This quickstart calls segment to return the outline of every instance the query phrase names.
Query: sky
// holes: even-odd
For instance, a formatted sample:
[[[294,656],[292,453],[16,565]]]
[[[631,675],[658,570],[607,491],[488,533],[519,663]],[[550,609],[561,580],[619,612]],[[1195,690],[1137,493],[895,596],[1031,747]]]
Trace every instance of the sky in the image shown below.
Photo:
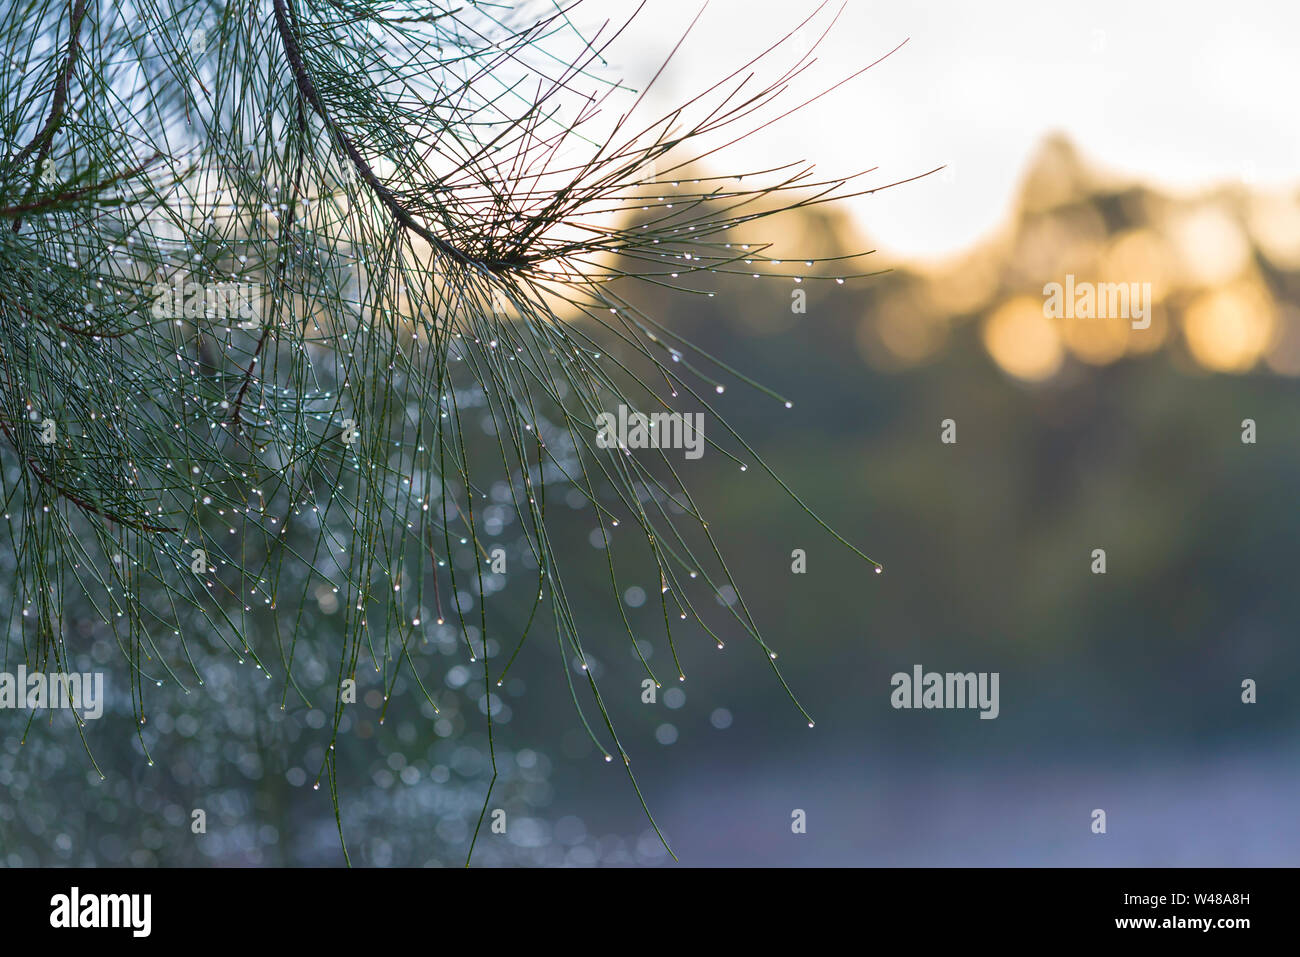
[[[813,159],[823,173],[846,173],[874,167],[873,186],[946,166],[941,174],[851,202],[863,230],[883,252],[910,258],[940,258],[978,242],[1008,216],[1020,178],[1038,143],[1056,131],[1069,136],[1087,159],[1107,170],[1181,193],[1194,192],[1228,181],[1275,189],[1300,179],[1300,130],[1291,98],[1300,87],[1300,5],[1252,0],[1227,3],[1096,0],[1085,3],[849,0],[796,90],[810,95],[908,42],[870,71],[755,139],[747,148],[766,160]],[[700,20],[654,89],[660,107],[698,92],[702,81],[719,79],[789,31],[818,6],[812,0],[650,0],[626,36],[611,51],[611,69],[636,84],[651,76],[702,6]],[[593,9],[614,19],[635,5],[628,0],[601,0]],[[840,5],[832,1],[813,23],[827,24]],[[813,39],[825,28],[803,30]]]

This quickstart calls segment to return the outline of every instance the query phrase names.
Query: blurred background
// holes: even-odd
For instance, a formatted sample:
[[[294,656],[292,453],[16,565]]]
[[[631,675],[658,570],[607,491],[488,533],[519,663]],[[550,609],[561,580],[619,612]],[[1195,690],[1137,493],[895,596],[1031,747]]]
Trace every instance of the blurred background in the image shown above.
[[[720,653],[702,631],[674,637],[687,678],[642,702],[641,669],[608,591],[603,542],[579,499],[553,529],[603,694],[654,818],[684,865],[1295,865],[1300,862],[1300,695],[1297,489],[1300,477],[1300,182],[1295,124],[1281,122],[1280,97],[1300,69],[1281,47],[1300,14],[1265,3],[1098,5],[852,3],[829,37],[815,80],[832,80],[912,41],[783,132],[749,146],[748,165],[808,156],[840,171],[880,164],[879,185],[948,164],[948,170],[841,207],[789,216],[770,239],[799,256],[878,249],[866,262],[889,273],[843,284],[806,282],[807,312],[792,313],[790,280],[720,282],[710,300],[642,288],[637,299],[671,328],[794,402],[790,410],[753,391],[731,387],[714,405],[794,491],[839,532],[885,566],[880,576],[829,536],[765,475],[711,454],[680,467],[791,687],[817,722],[810,730],[755,647],[737,630]],[[0,762],[0,851],[6,864],[341,864],[336,825],[320,771],[324,713],[280,708],[278,692],[213,649],[204,694],[168,696],[144,732],[154,763],[145,762],[126,702],[89,728],[103,782],[75,740],[6,718]],[[380,726],[381,691],[364,683],[340,744],[340,804],[354,864],[461,864],[488,781],[482,714],[494,708],[501,775],[491,804],[508,812],[506,835],[482,834],[475,860],[488,865],[670,864],[623,770],[594,751],[572,706],[553,641],[537,641],[491,697],[468,666],[463,637],[434,628],[414,662],[438,693],[442,716],[398,693]],[[799,21],[787,4],[713,2],[656,93],[667,102],[733,68]],[[1000,717],[890,707],[890,675],[919,663],[927,670],[1000,673]],[[1069,274],[1084,282],[1150,282],[1154,306],[1147,330],[1116,319],[1047,319],[1042,287]],[[657,669],[670,657],[651,579],[621,596],[642,653]],[[634,79],[664,56],[696,8],[659,0],[664,10],[644,17],[645,50],[621,64]],[[506,580],[491,602],[526,615],[535,580]],[[191,808],[208,808],[208,834],[190,835]],[[1241,703],[1242,680],[1258,682],[1258,704]],[[85,667],[119,654],[96,641]],[[791,573],[791,550],[806,550],[807,574]],[[940,422],[957,421],[957,443],[940,442]],[[1107,834],[1091,833],[1093,809],[1107,811]],[[1106,549],[1107,574],[1092,574],[1095,548]],[[794,810],[806,812],[807,833],[791,833]],[[1254,445],[1241,441],[1246,418],[1258,426]]]

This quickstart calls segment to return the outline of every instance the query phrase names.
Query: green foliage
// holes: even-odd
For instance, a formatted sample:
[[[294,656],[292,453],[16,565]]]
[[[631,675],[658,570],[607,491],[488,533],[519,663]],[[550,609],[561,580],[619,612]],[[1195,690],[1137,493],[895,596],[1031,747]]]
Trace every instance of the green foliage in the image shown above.
[[[0,411],[7,660],[68,671],[81,618],[120,647],[139,725],[148,720],[147,690],[166,682],[186,691],[204,682],[193,644],[222,647],[278,684],[280,707],[324,708],[330,743],[318,773],[338,803],[334,744],[346,706],[338,689],[368,662],[390,694],[404,675],[437,712],[410,652],[435,623],[452,625],[488,689],[501,684],[530,634],[549,631],[564,659],[584,661],[586,641],[566,594],[561,559],[547,536],[558,488],[588,499],[608,540],[609,588],[621,594],[613,527],[637,530],[621,547],[653,563],[677,678],[683,678],[673,626],[693,621],[721,647],[724,639],[699,602],[736,583],[669,455],[597,447],[595,417],[615,405],[668,412],[687,400],[710,414],[709,445],[744,467],[764,464],[709,406],[709,394],[738,378],[780,409],[789,405],[631,304],[620,284],[644,281],[707,297],[710,274],[843,279],[815,261],[792,273],[748,227],[775,214],[842,198],[849,180],[818,180],[804,163],[720,177],[705,174],[701,161],[790,110],[779,97],[813,60],[809,50],[756,86],[753,63],[654,122],[639,122],[646,96],[604,78],[603,52],[619,31],[578,32],[581,9],[553,4],[354,2],[343,0],[10,3],[0,33],[0,150]],[[488,606],[486,504],[493,483],[506,483],[514,566],[535,577],[535,598],[525,620]],[[593,675],[583,667],[586,695],[572,688],[583,722],[607,759],[627,759]],[[340,618],[332,674],[305,682],[294,663],[318,655],[312,621],[330,603]],[[727,607],[732,623],[774,660],[743,599]],[[491,708],[487,708],[488,751],[495,758]],[[510,653],[491,657],[489,633]]]

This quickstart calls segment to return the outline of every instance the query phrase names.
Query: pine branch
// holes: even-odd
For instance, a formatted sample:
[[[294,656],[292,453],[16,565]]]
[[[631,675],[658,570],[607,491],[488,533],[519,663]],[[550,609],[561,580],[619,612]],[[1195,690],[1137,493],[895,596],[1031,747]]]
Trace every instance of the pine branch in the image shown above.
[[[415,220],[377,176],[348,136],[333,120],[323,104],[303,63],[300,49],[294,36],[286,0],[273,0],[277,29],[299,91],[323,122],[340,149],[345,153],[364,181],[398,224],[417,235],[437,251],[467,265],[479,265],[486,269],[497,271],[526,266],[526,260],[520,258],[477,261],[467,253],[429,231],[425,226]]]
[[[630,24],[578,33],[575,6],[395,5],[366,0],[272,1],[270,19],[224,3],[57,9],[45,4],[0,27],[0,44],[16,56],[65,23],[71,33],[48,105],[26,69],[6,96],[9,136],[26,143],[0,171],[0,274],[0,458],[13,579],[0,585],[12,635],[44,654],[68,640],[59,615],[120,648],[138,729],[151,702],[198,683],[220,654],[276,679],[280,707],[317,708],[326,715],[315,785],[325,780],[346,860],[338,750],[349,742],[342,683],[370,678],[387,706],[404,688],[437,714],[427,640],[460,645],[475,673],[464,694],[487,701],[542,633],[555,641],[579,721],[605,760],[619,758],[652,826],[609,702],[588,663],[613,645],[576,612],[606,591],[616,600],[624,639],[651,680],[661,680],[638,645],[653,633],[618,600],[630,579],[659,583],[662,633],[675,675],[683,680],[695,647],[722,648],[734,633],[765,658],[801,721],[813,721],[778,672],[775,652],[747,607],[716,536],[667,450],[606,448],[597,442],[598,415],[612,407],[704,410],[710,454],[773,479],[836,540],[875,566],[786,487],[715,409],[716,395],[735,382],[782,409],[792,404],[636,305],[635,284],[706,298],[729,274],[825,283],[864,275],[853,256],[809,260],[750,233],[780,217],[864,191],[857,175],[821,179],[802,161],[748,171],[715,168],[730,149],[803,104],[782,100],[811,62],[811,51],[772,67],[781,43],[678,107],[646,119],[648,97],[602,75],[608,49]],[[563,549],[555,497],[580,501],[608,546],[594,582]],[[57,135],[71,173],[47,195],[20,181],[26,161],[49,159]],[[524,584],[496,598],[484,570],[492,546],[508,547]],[[18,431],[39,411],[62,435],[56,454],[40,451]],[[493,770],[502,735],[487,704],[486,749]],[[503,780],[488,777],[479,823]],[[77,507],[46,509],[52,494]],[[76,78],[79,110],[67,108]]]
[[[64,117],[69,88],[80,50],[80,29],[86,10],[86,0],[73,0],[69,7],[69,43],[63,70],[59,73],[55,86],[49,114],[39,133],[9,162],[12,167],[19,167],[34,150],[37,154],[35,165],[38,170],[49,155],[55,134]],[[21,229],[21,219],[15,218],[11,229],[16,233]],[[15,212],[32,211],[19,208]]]

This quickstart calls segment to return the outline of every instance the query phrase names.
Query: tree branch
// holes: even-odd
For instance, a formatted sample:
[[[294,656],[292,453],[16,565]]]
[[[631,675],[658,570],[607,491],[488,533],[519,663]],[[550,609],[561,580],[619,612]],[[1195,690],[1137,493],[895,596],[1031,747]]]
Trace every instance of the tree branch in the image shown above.
[[[38,171],[42,162],[48,157],[55,133],[65,114],[69,87],[80,49],[79,34],[86,7],[86,0],[73,0],[69,13],[70,39],[64,68],[56,81],[50,112],[41,130],[31,142],[14,157],[12,166],[20,166],[33,151],[37,151],[36,164]],[[21,217],[15,219],[12,228],[15,233],[21,229]]]
[[[486,260],[477,259],[446,240],[434,234],[412,216],[374,172],[347,135],[333,121],[325,107],[303,62],[301,51],[290,24],[286,0],[274,0],[274,10],[279,34],[299,91],[323,122],[339,147],[345,152],[368,186],[401,226],[422,238],[436,250],[466,265],[480,266],[494,273],[527,267],[529,261],[523,256]]]

